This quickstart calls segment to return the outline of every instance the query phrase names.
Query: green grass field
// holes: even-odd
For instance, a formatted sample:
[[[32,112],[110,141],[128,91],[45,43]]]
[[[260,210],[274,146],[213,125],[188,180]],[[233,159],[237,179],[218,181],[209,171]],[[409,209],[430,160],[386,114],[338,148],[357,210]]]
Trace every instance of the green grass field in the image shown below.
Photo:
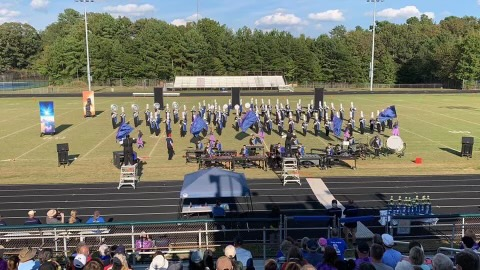
[[[110,122],[110,105],[115,104],[126,107],[127,119],[132,121],[131,104],[135,103],[140,105],[142,114],[146,104],[153,104],[152,98],[95,98],[96,110],[102,112],[95,118],[83,118],[81,98],[0,98],[1,127],[0,134],[0,166],[1,184],[61,183],[118,182],[120,172],[112,164],[112,151],[123,150],[115,141],[116,130],[112,129]],[[418,95],[348,95],[326,96],[327,103],[334,102],[338,109],[340,102],[347,108],[352,100],[358,109],[357,120],[362,109],[368,118],[371,112],[381,110],[390,105],[396,105],[400,127],[400,135],[407,145],[405,157],[399,158],[395,155],[373,160],[357,160],[358,170],[352,170],[347,167],[337,167],[323,172],[317,168],[301,169],[301,175],[306,177],[378,175],[464,174],[480,173],[479,151],[480,135],[480,94],[454,94]],[[136,151],[145,163],[141,181],[180,179],[187,173],[194,172],[197,168],[196,164],[185,164],[184,151],[193,147],[190,133],[184,138],[180,138],[178,125],[174,126],[173,136],[176,154],[173,161],[167,161],[164,124],[161,137],[151,137],[146,126],[142,124],[141,128],[144,134],[145,148]],[[39,112],[38,101],[54,100],[56,126],[64,130],[54,136],[40,136]],[[243,144],[248,143],[248,137],[240,141],[235,138],[236,133],[231,126],[234,117],[231,113],[226,128],[221,136],[216,135],[222,142],[225,149],[239,150]],[[57,167],[56,143],[69,143],[71,155],[79,155],[69,167]],[[473,159],[468,160],[455,154],[461,149],[461,136],[475,136],[474,155]],[[309,134],[305,137],[299,135],[300,142],[306,145],[307,151],[311,148],[324,148],[328,142],[337,143],[337,139],[330,141]],[[164,99],[170,105],[174,100],[182,106],[186,103],[188,109],[205,99],[209,103],[213,103],[214,98],[177,97]],[[236,170],[245,173],[248,178],[278,178],[271,170],[266,172],[259,169],[240,169]],[[298,99],[302,99],[303,104],[309,103],[313,96],[290,96],[290,104],[294,106]],[[275,134],[266,137],[267,144],[285,141]],[[366,142],[368,137],[355,133],[358,142]],[[222,104],[227,103],[228,98],[217,97],[217,103]],[[417,156],[423,159],[423,165],[417,165],[413,161]],[[270,98],[273,105],[276,101],[276,97],[265,97],[265,102]],[[250,97],[242,96],[244,102],[249,101]],[[278,97],[285,105],[286,97]],[[308,129],[314,130],[311,122]],[[136,137],[137,131],[133,131],[132,136]],[[301,129],[300,125],[296,125],[297,130]],[[388,128],[385,134],[390,135]],[[257,97],[259,103],[261,98]]]

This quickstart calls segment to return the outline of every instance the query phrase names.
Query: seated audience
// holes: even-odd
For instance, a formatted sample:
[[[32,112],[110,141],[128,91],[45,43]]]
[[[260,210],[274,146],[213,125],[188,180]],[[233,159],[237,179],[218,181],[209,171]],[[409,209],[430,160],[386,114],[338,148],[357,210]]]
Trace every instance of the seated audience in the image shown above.
[[[447,256],[445,254],[439,253],[435,255],[432,260],[432,269],[435,270],[452,270],[454,267],[452,260]]]
[[[31,209],[28,213],[28,218],[25,220],[24,225],[33,225],[42,224],[40,220],[36,217],[35,218],[36,211],[32,210]]]
[[[237,270],[242,270],[243,268],[243,264],[239,261],[237,260],[236,255],[236,250],[234,246],[233,245],[229,245],[225,247],[224,251],[224,255],[228,258],[230,259],[234,269]]]
[[[373,243],[370,249],[371,264],[372,263],[376,270],[393,270],[393,268],[383,263],[382,260],[385,250],[383,246],[378,244]]]
[[[93,223],[104,223],[105,221],[103,217],[101,217],[100,212],[101,211],[95,210],[93,216],[88,219],[86,223],[88,224]]]
[[[34,259],[37,253],[37,250],[29,247],[27,248],[23,248],[20,252],[18,256],[20,260],[18,267],[18,270],[38,270],[40,266],[40,262],[35,260]]]
[[[239,236],[237,236],[234,240],[234,244],[236,252],[236,256],[237,260],[241,262],[243,266],[247,269],[254,269],[253,265],[253,261],[252,254],[248,249],[243,248],[243,239]]]
[[[317,265],[316,264],[316,269],[319,270],[337,270],[337,267],[336,269],[335,264],[337,260],[338,259],[336,250],[331,246],[327,246],[326,248],[325,246],[324,257],[323,262]]]
[[[395,245],[394,240],[392,236],[388,234],[382,234],[383,247],[384,246],[385,247],[385,251],[382,258],[382,262],[389,266],[393,268],[395,268],[398,262],[402,261],[402,256],[400,252],[392,248]]]
[[[404,260],[402,261],[401,261],[396,265],[395,270],[421,270],[419,269],[415,269],[413,265],[409,262]]]
[[[370,252],[370,248],[367,242],[363,241],[359,242],[356,248],[356,257],[357,259],[355,261],[355,270],[356,270],[360,269],[360,265],[364,263],[370,263],[371,261],[369,256]],[[372,267],[374,267],[373,264]]]
[[[195,250],[190,252],[189,262],[189,266],[188,269],[191,270],[204,270],[205,268],[204,262],[203,259],[204,255],[202,251],[198,250]]]
[[[317,240],[311,239],[306,243],[306,248],[307,252],[304,257],[307,262],[312,265],[316,265],[322,262],[323,260],[323,254],[318,252],[318,251],[320,247]]]
[[[476,244],[473,238],[469,236],[466,235],[462,237],[461,242],[461,249],[473,249],[474,245]]]
[[[168,269],[169,263],[167,259],[162,255],[156,255],[153,259],[148,269],[149,270],[164,270]]]
[[[82,221],[78,216],[78,211],[76,210],[72,210],[70,214],[71,214],[71,215],[68,221],[69,224],[82,223]]]
[[[140,235],[140,237],[135,243],[135,247],[136,251],[149,251],[153,248],[154,244],[152,240],[149,236],[145,231],[142,231]]]
[[[233,270],[234,268],[231,259],[225,256],[221,256],[221,257],[217,259],[216,266],[216,270]]]
[[[332,237],[328,239],[327,240],[327,244],[332,247],[336,250],[337,254],[339,260],[344,260],[344,255],[346,248],[347,250],[347,245],[345,241],[341,238],[339,236],[339,230],[337,229],[332,229],[331,234]]]
[[[7,263],[7,268],[5,269],[12,270],[18,270],[18,268],[20,261],[19,257],[16,255],[14,255],[9,257]]]
[[[465,237],[470,237],[473,241],[474,243],[470,248],[474,250],[478,250],[479,248],[479,244],[476,239],[476,235],[473,231],[472,229],[468,229],[466,230],[465,231]],[[463,240],[462,243],[460,247],[460,249],[464,249],[466,247],[463,244]]]
[[[59,212],[58,210],[54,209],[50,209],[47,213],[46,224],[61,224],[65,223],[64,214],[63,212]]]
[[[479,258],[477,254],[471,250],[469,250],[465,249],[464,251],[460,252],[455,255],[455,269],[458,270],[478,270],[479,268]]]
[[[424,252],[422,248],[417,246],[415,246],[411,248],[409,252],[409,260],[413,266],[417,266],[421,267],[422,270],[430,270],[430,268],[429,266],[425,264],[425,256]]]
[[[273,259],[268,259],[267,261],[266,259],[264,266],[264,270],[277,270],[277,262]]]

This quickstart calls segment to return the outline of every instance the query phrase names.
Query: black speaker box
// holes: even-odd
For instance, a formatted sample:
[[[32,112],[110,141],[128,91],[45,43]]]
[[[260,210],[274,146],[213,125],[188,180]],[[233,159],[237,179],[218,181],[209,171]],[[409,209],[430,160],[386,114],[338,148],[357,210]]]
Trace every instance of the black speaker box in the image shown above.
[[[473,149],[473,144],[462,144],[461,154],[462,158],[464,156],[470,157],[471,158],[472,157]]]
[[[160,105],[160,110],[163,110],[164,108],[163,92],[163,88],[157,87],[155,88],[154,89],[154,103],[159,103]]]
[[[474,143],[474,137],[462,137],[462,144],[469,144],[473,145]]]
[[[68,151],[62,151],[58,152],[58,166],[63,165],[68,165]]]
[[[57,144],[57,152],[66,152],[64,151],[68,152],[69,151],[69,147],[68,143],[64,143],[62,144]]]
[[[122,164],[124,160],[124,156],[123,151],[114,151],[113,154],[113,163],[116,168],[120,169]]]
[[[240,88],[232,88],[231,97],[232,106],[234,106],[238,104],[239,106],[240,104]]]
[[[319,109],[319,104],[320,102],[323,106],[324,96],[324,88],[315,88],[314,95],[314,109]]]

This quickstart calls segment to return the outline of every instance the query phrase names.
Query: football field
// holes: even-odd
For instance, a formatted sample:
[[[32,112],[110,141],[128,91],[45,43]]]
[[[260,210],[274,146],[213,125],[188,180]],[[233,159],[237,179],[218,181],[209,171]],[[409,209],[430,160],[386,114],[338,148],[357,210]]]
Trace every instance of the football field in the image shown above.
[[[0,98],[0,112],[3,117],[0,121],[0,177],[2,184],[119,182],[119,170],[112,165],[112,152],[123,150],[115,140],[116,131],[111,126],[110,105],[124,106],[128,121],[133,125],[131,104],[139,104],[141,120],[147,103],[153,108],[153,98],[95,97],[95,105],[98,116],[91,118],[83,118],[82,98]],[[400,158],[395,155],[357,161],[358,170],[352,170],[346,166],[323,170],[317,168],[301,169],[301,177],[346,176],[370,176],[445,174],[475,174],[480,172],[480,94],[420,94],[376,95],[360,94],[356,95],[328,95],[324,97],[328,105],[333,102],[336,108],[342,103],[347,112],[352,101],[357,109],[356,120],[362,110],[368,120],[372,113],[392,105],[396,106],[401,137],[407,146],[404,157]],[[143,122],[131,135],[136,138],[139,128],[144,134],[145,148],[136,150],[140,158],[145,162],[141,181],[181,180],[185,174],[197,171],[197,164],[185,163],[184,152],[194,147],[191,133],[181,139],[179,123],[174,126],[172,131],[176,154],[172,161],[168,161],[165,140],[165,123],[159,137],[151,136],[148,128]],[[39,101],[54,101],[57,135],[40,137]],[[225,150],[240,150],[243,144],[248,144],[248,136],[238,136],[232,125],[235,115],[231,114],[221,135],[214,134],[222,143]],[[180,112],[186,104],[189,120],[192,106],[198,107],[199,102],[226,104],[229,97],[206,97],[166,97],[165,102],[171,105],[174,101],[180,104]],[[305,137],[300,134],[301,126],[296,124],[296,131],[299,141],[306,146],[306,153],[312,148],[324,148],[329,143],[337,144],[341,141],[331,134],[330,138],[316,137],[310,132]],[[72,161],[68,167],[58,167],[56,148],[57,143],[68,143],[70,148],[69,154]],[[300,96],[263,97],[266,104],[269,98],[273,106],[277,100],[285,105],[288,97],[292,109],[300,98],[304,106],[312,100],[312,95]],[[460,158],[461,140],[463,136],[475,137],[473,159]],[[254,168],[246,169],[239,168],[235,171],[246,173],[247,178],[278,179],[274,172]],[[276,132],[265,137],[266,144],[285,142]],[[355,131],[357,142],[367,143],[371,138],[370,134],[361,135]],[[423,158],[422,165],[412,162],[417,158]],[[251,97],[242,96],[243,102],[250,102]],[[260,105],[262,97],[253,97]],[[309,130],[313,132],[313,123],[309,122]],[[391,130],[386,129],[385,135],[391,135]]]

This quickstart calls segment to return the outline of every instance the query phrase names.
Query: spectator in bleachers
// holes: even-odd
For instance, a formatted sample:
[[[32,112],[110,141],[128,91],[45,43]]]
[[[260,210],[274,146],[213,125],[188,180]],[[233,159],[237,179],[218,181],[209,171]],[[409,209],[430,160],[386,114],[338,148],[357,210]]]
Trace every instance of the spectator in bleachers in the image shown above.
[[[417,267],[417,269],[415,269],[415,268],[410,262],[403,260],[396,264],[395,270],[419,270],[422,268]]]
[[[100,262],[96,260],[91,260],[85,265],[84,270],[103,270],[103,264]]]
[[[382,260],[385,250],[383,246],[378,244],[373,243],[370,249],[371,264],[372,263],[376,270],[393,270],[393,268],[383,263]]]
[[[0,226],[6,226],[7,225],[5,221],[4,222],[3,217],[0,213]]]
[[[59,211],[55,209],[51,209],[47,212],[46,223],[47,224],[61,224],[65,223],[64,214],[63,212],[59,212]]]
[[[307,248],[307,243],[310,239],[307,237],[303,237],[300,242],[301,252],[302,250],[302,255],[304,256],[308,253]]]
[[[464,231],[466,232],[465,233],[464,235],[472,238],[474,242],[474,245],[472,247],[473,250],[478,250],[480,247],[478,242],[477,241],[475,231],[474,233],[472,229],[468,229]]]
[[[409,259],[412,265],[414,266],[418,266],[423,270],[430,270],[430,268],[429,266],[425,264],[425,256],[424,252],[422,248],[417,246],[415,246],[411,248],[409,252]]]
[[[477,254],[474,251],[465,249],[465,250],[460,252],[455,255],[455,266],[456,270],[478,270],[479,268],[479,258]]]
[[[266,259],[264,266],[264,270],[277,270],[277,262],[273,259],[268,259],[267,261]]]
[[[89,246],[82,242],[77,245],[77,247],[76,254],[74,254],[73,267],[75,270],[79,269],[83,269],[86,263],[91,260]]]
[[[287,264],[286,262],[284,269],[287,270],[300,270],[301,268],[301,267],[298,263],[294,262],[288,262]]]
[[[121,260],[117,257],[113,257],[111,265],[104,267],[104,270],[121,270],[123,266],[122,265],[122,264]]]
[[[110,255],[112,258],[112,259],[109,265],[104,266],[104,270],[109,270],[113,268],[114,268],[114,264],[113,260],[115,255],[117,254],[121,254],[125,255],[125,248],[123,245],[119,245],[119,246],[114,245],[110,247]],[[120,270],[121,266],[121,261],[119,266],[116,267],[120,268],[117,270]],[[118,261],[119,261],[118,257],[117,260]]]
[[[54,260],[53,255],[53,250],[49,248],[47,248],[40,250],[38,253],[38,258],[41,264],[40,270],[43,267],[47,269],[48,270],[52,269],[53,270],[62,270],[62,268],[59,263]]]
[[[382,246],[383,244],[382,236],[379,234],[374,234],[372,238],[372,242],[373,244],[377,244]]]
[[[331,208],[327,209],[327,215],[331,216],[332,217],[329,221],[328,226],[331,227],[338,227],[339,223],[338,222],[339,220],[342,216],[342,209],[338,207],[338,203],[337,200],[332,200],[331,204]]]
[[[135,245],[136,252],[137,251],[149,251],[153,248],[154,244],[152,240],[148,234],[144,231],[142,231],[140,235],[140,239],[136,240]]]
[[[95,209],[93,216],[88,219],[86,223],[88,224],[91,223],[104,223],[105,221],[103,217],[101,217],[100,211],[96,210]]]
[[[236,250],[234,246],[232,245],[228,245],[224,250],[224,255],[231,260],[233,267],[236,270],[242,270],[243,268],[243,264],[239,261],[237,260],[236,255]]]
[[[473,249],[474,245],[476,244],[473,238],[469,236],[466,235],[462,237],[461,242],[460,248],[463,249]]]
[[[385,251],[382,258],[382,262],[389,266],[393,268],[395,268],[398,262],[402,261],[402,254],[398,251],[392,248],[395,245],[394,240],[392,236],[388,234],[382,234],[383,247],[384,246],[385,247]]]
[[[312,239],[311,239],[307,242],[306,246],[307,252],[304,257],[307,262],[312,265],[316,265],[322,262],[323,260],[323,254],[318,252],[319,248],[320,248],[318,243],[316,240]]]
[[[225,256],[221,256],[221,257],[217,259],[216,266],[216,270],[233,270],[234,268],[231,259]]]
[[[119,270],[130,270],[130,268],[126,258],[126,254],[116,253],[113,259],[115,260],[116,259],[120,260],[121,264],[121,269]],[[166,268],[164,269],[168,268],[168,262],[165,258],[166,264]],[[155,255],[154,261],[158,256],[162,256],[163,258],[163,255],[158,255],[156,257]],[[160,269],[162,269],[161,267]],[[153,261],[152,262],[153,264]],[[114,264],[115,266],[115,263]]]
[[[205,270],[213,270],[215,269],[214,264],[213,254],[212,250],[206,249],[208,250],[205,250],[203,258],[203,263],[205,267]]]
[[[204,270],[205,268],[204,262],[203,259],[204,255],[202,251],[198,250],[195,250],[190,252],[189,262],[189,266],[188,269],[191,270]]]
[[[109,249],[108,245],[104,244],[103,244],[99,246],[98,251],[98,259],[101,260],[103,266],[109,265],[112,259],[111,255],[109,253]]]
[[[363,241],[362,241],[358,243],[356,250],[356,257],[357,259],[355,261],[355,270],[356,270],[360,269],[360,265],[364,263],[370,263],[371,261],[369,256],[370,250],[370,248],[367,242]]]
[[[20,251],[19,256],[20,262],[18,266],[18,270],[38,270],[40,266],[40,262],[33,259],[36,257],[37,250],[29,247],[28,248],[24,248]]]
[[[6,262],[3,258],[4,250],[4,246],[2,245],[0,245],[0,270],[7,270],[8,268],[8,267],[7,260]]]
[[[347,250],[347,245],[345,241],[341,238],[339,236],[339,230],[337,229],[332,229],[331,231],[331,235],[332,237],[327,239],[327,244],[332,247],[336,250],[337,254],[339,260],[344,260],[344,255],[346,248]]]
[[[241,262],[243,266],[247,269],[254,269],[253,262],[252,253],[248,250],[244,248],[243,247],[243,239],[239,236],[237,236],[234,240],[234,244],[236,251],[236,259]]]
[[[319,237],[318,243],[320,247],[320,251],[323,253],[325,248],[328,244],[327,238],[326,240],[325,238],[321,237],[320,239]]]
[[[78,211],[76,210],[72,210],[70,214],[71,214],[71,215],[68,221],[69,224],[81,223],[82,221],[78,216]]]
[[[432,269],[435,270],[451,270],[454,268],[452,260],[447,256],[445,254],[439,253],[433,257],[432,264]]]
[[[20,261],[19,257],[17,255],[13,255],[8,258],[8,260],[7,264],[8,270],[18,270],[18,268]]]
[[[351,222],[347,223],[347,221],[344,225],[344,232],[346,240],[347,241],[351,240],[354,244],[356,241],[357,222]],[[357,217],[358,215],[358,208],[356,204],[355,204],[353,200],[349,200],[348,203],[343,211],[344,216],[348,218]]]
[[[301,270],[316,270],[315,266],[314,266],[311,264],[307,264],[303,266],[302,265]]]
[[[280,248],[278,252],[277,253],[276,258],[280,264],[286,261],[287,253],[288,255],[288,250],[294,245],[291,241],[287,240],[283,240],[281,244],[280,243]]]
[[[296,246],[292,246],[289,250],[286,258],[286,262],[283,264],[281,269],[284,270],[285,270],[286,266],[287,263],[292,262],[299,264],[300,267],[308,263],[304,258],[302,252],[300,248]]]
[[[24,225],[33,225],[42,224],[40,220],[36,217],[35,218],[36,211],[32,210],[31,209],[28,213],[28,218],[25,220]]]
[[[325,249],[324,254],[324,258],[323,262],[317,265],[316,264],[316,269],[319,270],[337,270],[337,267],[336,269],[335,264],[338,259],[337,253],[335,249],[331,246],[327,246]]]
[[[374,265],[368,262],[362,262],[359,266],[359,268],[357,269],[362,270],[375,270],[375,267],[373,266]]]

